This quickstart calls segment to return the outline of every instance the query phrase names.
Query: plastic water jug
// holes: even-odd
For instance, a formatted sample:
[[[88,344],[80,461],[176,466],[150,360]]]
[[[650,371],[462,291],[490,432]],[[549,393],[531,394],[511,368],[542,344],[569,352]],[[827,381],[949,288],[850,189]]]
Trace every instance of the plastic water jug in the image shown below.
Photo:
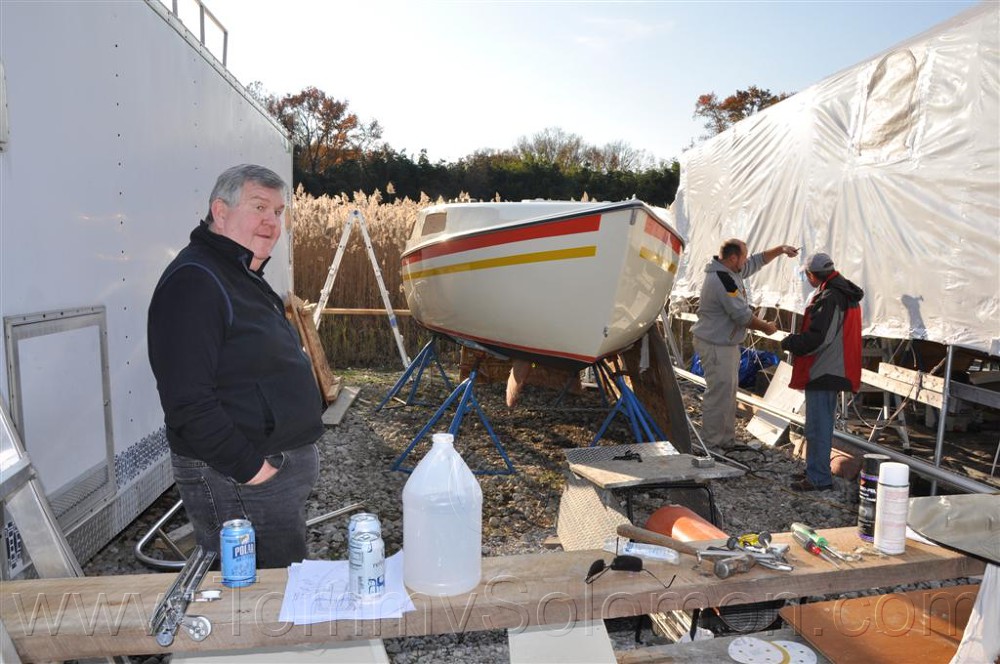
[[[477,480],[453,445],[453,435],[445,433],[435,433],[432,448],[414,469],[403,490],[403,526],[404,584],[412,590],[434,596],[462,594],[475,588],[479,584],[481,573],[482,518],[482,492]]]

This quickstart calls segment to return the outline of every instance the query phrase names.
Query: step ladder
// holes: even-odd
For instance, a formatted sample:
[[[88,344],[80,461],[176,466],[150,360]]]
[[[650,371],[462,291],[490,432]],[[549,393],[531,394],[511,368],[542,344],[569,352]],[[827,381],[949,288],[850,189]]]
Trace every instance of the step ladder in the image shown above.
[[[313,322],[318,331],[322,320],[322,314],[330,295],[342,260],[349,242],[352,230],[355,224],[359,226],[370,262],[371,263],[404,369],[409,366],[411,362],[406,352],[402,336],[399,330],[398,324],[368,232],[366,220],[359,210],[353,210],[344,226],[333,261],[330,266],[326,280],[313,313]]]
[[[82,569],[60,528],[38,477],[9,415],[6,404],[0,400],[0,501],[12,519],[36,572],[40,578],[84,577]],[[0,622],[0,654],[5,664],[16,664],[21,661],[10,636],[4,625]],[[4,566],[0,579],[9,580],[9,568]],[[108,662],[128,662],[128,658],[107,658]]]

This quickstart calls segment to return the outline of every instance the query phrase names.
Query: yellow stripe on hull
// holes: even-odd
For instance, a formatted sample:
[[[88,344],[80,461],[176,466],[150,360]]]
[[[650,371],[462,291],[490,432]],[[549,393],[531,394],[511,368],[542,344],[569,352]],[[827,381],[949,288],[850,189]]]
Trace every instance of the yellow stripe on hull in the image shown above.
[[[640,257],[657,265],[671,273],[676,273],[678,267],[677,263],[664,256],[646,248],[642,247],[639,252]]]
[[[414,271],[403,274],[404,281],[446,274],[532,263],[592,257],[596,255],[597,245],[590,245],[565,249],[526,253],[454,264],[440,267]]]

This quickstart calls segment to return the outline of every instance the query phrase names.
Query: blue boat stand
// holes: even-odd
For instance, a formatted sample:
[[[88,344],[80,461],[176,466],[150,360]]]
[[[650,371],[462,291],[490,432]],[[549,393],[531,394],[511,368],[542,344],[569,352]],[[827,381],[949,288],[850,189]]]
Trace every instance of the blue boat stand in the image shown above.
[[[408,472],[412,472],[413,468],[402,466],[403,462],[414,448],[435,426],[454,401],[459,400],[448,431],[457,439],[460,426],[470,407],[474,409],[505,464],[505,469],[501,470],[475,469],[474,474],[491,475],[510,475],[516,472],[512,463],[475,396],[474,388],[478,373],[479,360],[477,360],[467,378],[454,388],[448,397],[402,453],[392,463],[390,470]],[[376,409],[380,408],[397,392],[405,382],[420,357],[434,342],[428,343],[383,401]],[[443,368],[438,364],[439,369],[444,376]],[[417,376],[418,382],[423,366]],[[415,383],[413,391],[417,388]],[[411,403],[408,399],[407,406]]]
[[[605,419],[590,445],[595,447],[601,439],[615,417],[620,413],[626,417],[635,440],[640,443],[645,442],[653,442],[668,439],[625,381],[622,372],[612,370],[606,361],[601,361],[593,365],[597,379],[597,383],[602,392],[602,397],[605,393],[601,385],[604,380],[615,385],[619,393],[619,397],[614,406]]]
[[[404,405],[430,405],[425,403],[414,401],[416,393],[425,369],[433,362],[449,391],[453,389],[452,384],[445,372],[438,357],[436,348],[437,336],[434,336],[421,350],[418,354],[409,364],[396,382],[383,399],[374,409],[375,413],[382,409],[389,400],[395,397],[403,388],[412,376],[413,383]]]
[[[473,473],[488,475],[508,475],[516,472],[503,445],[498,438],[475,395],[475,383],[478,376],[478,359],[465,380],[452,389],[451,384],[437,356],[435,337],[420,351],[376,408],[376,412],[399,393],[412,377],[413,383],[404,405],[426,405],[414,401],[417,388],[426,368],[433,361],[451,393],[406,448],[392,463],[391,470],[411,472],[414,468],[403,466],[404,461],[416,446],[435,426],[454,402],[458,401],[457,407],[448,430],[457,439],[461,423],[471,407],[476,413],[505,464],[505,470],[477,469]],[[637,442],[651,442],[668,439],[625,381],[623,373],[613,369],[605,359],[592,365],[603,403],[608,403],[605,384],[615,386],[619,396],[589,446],[596,446],[603,437],[615,417],[620,414],[624,415],[634,438]],[[565,386],[557,401],[561,400],[567,390]]]

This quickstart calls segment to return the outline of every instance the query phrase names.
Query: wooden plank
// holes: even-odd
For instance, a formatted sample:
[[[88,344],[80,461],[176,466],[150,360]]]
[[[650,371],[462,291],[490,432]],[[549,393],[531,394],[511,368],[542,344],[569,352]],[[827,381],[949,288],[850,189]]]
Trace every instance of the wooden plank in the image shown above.
[[[941,408],[944,379],[939,377],[882,362],[878,366],[878,375],[866,370],[862,371],[862,382],[874,385],[890,392],[904,396],[939,409]],[[994,408],[1000,408],[1000,392],[952,381],[950,385],[950,394],[956,398]]]
[[[1000,409],[1000,392],[976,386],[959,383],[953,381],[950,387],[952,396],[965,401],[994,408]]]
[[[945,664],[951,660],[960,642],[978,593],[978,585],[963,585],[878,596],[836,600],[784,607],[779,612],[805,639],[836,664],[896,664],[900,662],[920,662],[928,664]]]
[[[942,400],[941,393],[917,385],[911,382],[900,380],[862,368],[862,382],[878,388],[910,399],[940,409]]]
[[[717,462],[709,468],[698,468],[693,465],[694,456],[687,454],[675,454],[663,456],[644,456],[642,462],[612,459],[569,464],[570,470],[574,473],[605,489],[615,489],[630,487],[661,484],[667,482],[705,482],[709,480],[742,476],[743,470]],[[618,447],[632,447],[630,446],[614,446],[605,449],[612,450]]]
[[[985,370],[981,371],[969,371],[968,374],[969,380],[971,384],[976,386],[994,383],[1000,383],[1000,371],[994,370]]]
[[[583,580],[594,559],[611,560],[607,552],[589,550],[539,553],[483,559],[482,581],[474,591],[451,598],[412,594],[416,610],[397,620],[346,620],[299,627],[277,620],[288,574],[284,569],[260,570],[258,583],[244,589],[221,587],[219,573],[210,572],[201,588],[221,590],[222,601],[195,605],[195,612],[210,619],[214,628],[207,639],[197,644],[181,632],[169,648],[161,648],[147,632],[147,623],[157,600],[175,580],[176,574],[163,574],[7,581],[0,596],[0,616],[23,661],[48,661],[142,653],[234,650],[410,635],[456,633],[534,625],[573,625],[581,621],[623,617],[655,612],[757,602],[976,575],[986,570],[984,562],[942,548],[909,541],[903,556],[872,557],[839,569],[796,548],[788,554],[796,569],[789,574],[758,568],[722,581],[705,570],[646,560],[644,565],[671,588],[665,589],[646,573],[610,571],[590,585]],[[837,548],[850,551],[859,543],[855,527],[819,531]],[[789,543],[788,533],[774,535],[774,541]]]
[[[324,308],[321,315],[387,315],[386,308]],[[394,307],[393,312],[396,316],[411,316],[410,309],[395,309]],[[310,312],[314,309],[315,304],[306,306]]]
[[[679,385],[675,374],[668,349],[658,325],[653,325],[643,338],[641,344],[635,344],[621,355],[627,369],[629,382],[636,396],[672,444],[681,452],[691,452],[692,444],[686,411]],[[648,344],[649,366],[643,371],[641,365],[641,352],[642,344]]]
[[[739,635],[690,642],[651,646],[617,653],[617,664],[703,664],[707,662],[727,662],[732,661],[728,654],[729,646]],[[747,635],[770,642],[780,640],[808,645],[806,640],[789,628]],[[817,664],[830,664],[830,660],[817,652]]]
[[[322,396],[327,405],[333,403],[338,397],[341,387],[341,379],[333,374],[327,359],[326,354],[310,315],[306,310],[303,300],[291,293],[290,303],[286,308],[286,314],[291,319],[297,330],[306,352],[311,359],[315,377]]]
[[[322,419],[324,424],[330,426],[339,425],[347,411],[359,393],[360,388],[356,387],[344,387],[340,392],[336,399],[327,409],[323,414]]]
[[[944,379],[927,373],[902,367],[884,362],[880,362],[878,366],[878,374],[903,382],[916,385],[918,384],[931,391],[939,393],[943,392],[944,386]]]
[[[780,361],[775,371],[763,399],[767,404],[783,411],[798,414],[804,408],[805,396],[803,391],[790,388],[789,384],[792,373],[792,366],[786,362]],[[760,441],[768,445],[773,446],[779,441],[791,425],[789,421],[759,408],[746,427],[747,431]]]

